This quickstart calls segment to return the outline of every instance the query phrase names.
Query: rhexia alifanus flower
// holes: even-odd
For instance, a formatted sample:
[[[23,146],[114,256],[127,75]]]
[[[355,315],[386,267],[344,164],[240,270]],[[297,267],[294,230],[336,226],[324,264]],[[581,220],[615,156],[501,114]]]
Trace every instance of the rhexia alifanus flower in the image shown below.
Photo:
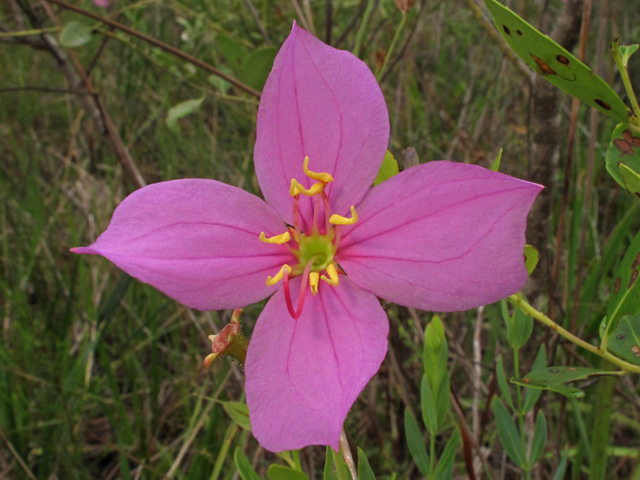
[[[257,321],[246,357],[246,396],[254,435],[267,450],[283,451],[315,444],[331,445],[337,451],[342,423],[356,398],[379,367],[387,351],[388,320],[377,296],[402,305],[433,311],[459,311],[494,302],[520,290],[528,277],[523,258],[526,215],[541,187],[475,166],[442,161],[419,164],[371,189],[389,143],[389,119],[383,95],[368,67],[352,54],[329,47],[295,25],[280,51],[266,83],[259,108],[254,159],[259,184],[267,203],[240,189],[211,180],[189,179],[153,184],[133,193],[119,205],[107,230],[90,246],[72,251],[103,255],[125,271],[190,307],[201,310],[238,309],[272,295]]]

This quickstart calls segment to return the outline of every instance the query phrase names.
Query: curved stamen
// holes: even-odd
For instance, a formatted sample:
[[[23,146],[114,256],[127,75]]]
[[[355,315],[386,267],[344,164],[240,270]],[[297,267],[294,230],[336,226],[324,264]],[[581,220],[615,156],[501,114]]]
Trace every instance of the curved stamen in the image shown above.
[[[276,275],[275,277],[268,276],[266,283],[267,286],[272,286],[282,279],[288,277],[288,273],[289,275],[293,269],[286,264],[283,265],[283,266]]]
[[[330,174],[326,173],[319,173],[308,170],[309,159],[306,155],[303,164],[303,169],[306,175],[311,178],[319,181],[325,184],[333,182],[333,178]]]
[[[358,215],[353,205],[350,209],[351,210],[352,218],[350,219],[336,214],[332,215],[329,221],[333,224],[338,225],[351,225],[355,224],[358,220]]]
[[[333,263],[328,266],[327,266],[326,270],[329,275],[329,278],[324,275],[320,278],[329,284],[333,286],[337,286],[339,283],[339,279],[335,264],[334,265]]]
[[[324,189],[325,185],[324,183],[316,183],[312,185],[309,189],[307,189],[297,181],[295,179],[291,179],[290,195],[294,197],[298,195],[303,194],[307,196],[313,196],[317,195]]]
[[[271,237],[267,237],[263,231],[259,236],[259,240],[265,243],[274,244],[283,244],[289,242],[291,237],[289,231],[285,232],[285,233]]]

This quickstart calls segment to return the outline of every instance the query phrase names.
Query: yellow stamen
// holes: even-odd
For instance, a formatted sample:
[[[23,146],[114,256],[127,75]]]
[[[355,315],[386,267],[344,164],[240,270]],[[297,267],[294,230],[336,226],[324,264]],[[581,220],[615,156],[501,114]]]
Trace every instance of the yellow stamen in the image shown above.
[[[324,275],[320,278],[329,284],[333,286],[337,286],[339,283],[339,279],[337,271],[335,267],[335,264],[331,263],[326,269],[327,273],[328,273],[330,278],[325,277]]]
[[[319,181],[325,184],[333,182],[333,178],[330,174],[326,173],[319,173],[308,170],[309,159],[306,155],[303,164],[303,168],[306,175],[311,178]]]
[[[276,275],[275,277],[268,276],[266,283],[267,286],[273,286],[283,278],[285,267],[290,275],[292,271],[292,268],[285,264]]]
[[[309,279],[311,291],[314,296],[317,294],[318,290],[319,278],[319,274],[316,272],[311,272],[309,275]]]
[[[306,188],[294,179],[291,180],[290,195],[295,196],[302,194],[309,196],[314,196],[322,192],[324,188],[325,184],[321,183],[316,183],[312,185],[309,189],[304,189]]]
[[[271,237],[267,238],[264,232],[261,232],[260,237],[259,235],[259,240],[265,243],[272,244],[282,244],[286,243],[290,241],[290,234],[287,230],[285,233]]]
[[[351,206],[351,210],[352,218],[350,219],[346,218],[336,214],[332,215],[329,220],[330,223],[336,225],[351,225],[355,224],[358,220],[358,216],[354,206]]]

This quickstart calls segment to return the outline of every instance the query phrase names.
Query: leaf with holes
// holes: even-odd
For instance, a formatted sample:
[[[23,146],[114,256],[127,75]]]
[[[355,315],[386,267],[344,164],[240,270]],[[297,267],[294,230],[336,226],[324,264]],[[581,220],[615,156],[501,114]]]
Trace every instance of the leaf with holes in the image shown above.
[[[518,380],[511,378],[512,383],[529,388],[535,388],[554,391],[570,398],[578,398],[584,396],[584,392],[576,388],[568,386],[567,384],[578,381],[587,380],[593,377],[602,376],[617,376],[617,372],[580,367],[573,367],[560,366],[556,367],[548,367],[532,372]]]
[[[569,52],[547,36],[541,33],[509,9],[494,0],[484,0],[493,17],[495,24],[506,43],[535,71],[540,74],[557,87],[603,113],[625,124],[629,123],[628,109],[612,88],[601,78],[593,73],[590,68],[581,62]]]
[[[627,315],[622,317],[616,329],[611,336],[609,340],[609,350],[617,356],[627,361],[636,365],[640,365],[640,315]]]
[[[613,132],[606,154],[606,168],[610,175],[622,186],[626,188],[629,192],[637,195],[636,181],[634,181],[634,173],[636,178],[640,172],[640,135],[634,133],[625,125],[618,125]]]
[[[620,265],[615,275],[612,291],[607,308],[607,324],[605,336],[609,338],[616,329],[618,325],[618,321],[625,315],[634,315],[640,312],[640,281],[637,281],[640,271],[640,231],[635,237],[624,256]]]

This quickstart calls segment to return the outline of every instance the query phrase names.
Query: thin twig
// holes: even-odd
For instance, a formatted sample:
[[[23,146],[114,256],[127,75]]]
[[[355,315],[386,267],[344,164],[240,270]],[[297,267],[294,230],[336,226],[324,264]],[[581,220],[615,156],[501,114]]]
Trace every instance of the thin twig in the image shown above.
[[[268,33],[263,23],[260,18],[259,14],[252,1],[250,0],[244,0],[245,3],[250,13],[257,25],[261,33],[266,44],[270,46],[273,45],[268,35]]]
[[[43,0],[46,2],[52,3],[110,26],[142,40],[189,62],[208,72],[220,77],[242,90],[260,99],[261,94],[256,90],[236,79],[227,75],[210,65],[184,52],[179,49],[124,25],[119,23],[66,3],[59,0]]]
[[[352,480],[358,480],[357,473],[354,461],[349,444],[348,439],[347,441],[346,433],[343,426],[341,433],[339,442],[342,451],[345,462],[351,474]]]
[[[297,0],[290,0],[291,3],[301,24],[302,24],[303,28],[311,33],[311,26],[308,24],[307,19],[303,13],[299,5]]]
[[[33,473],[26,464],[22,458],[19,454],[15,449],[12,444],[7,438],[4,434],[2,430],[0,430],[0,435],[5,442],[6,442],[7,446],[16,459],[20,464],[25,471],[29,478],[33,480],[38,480]]]

